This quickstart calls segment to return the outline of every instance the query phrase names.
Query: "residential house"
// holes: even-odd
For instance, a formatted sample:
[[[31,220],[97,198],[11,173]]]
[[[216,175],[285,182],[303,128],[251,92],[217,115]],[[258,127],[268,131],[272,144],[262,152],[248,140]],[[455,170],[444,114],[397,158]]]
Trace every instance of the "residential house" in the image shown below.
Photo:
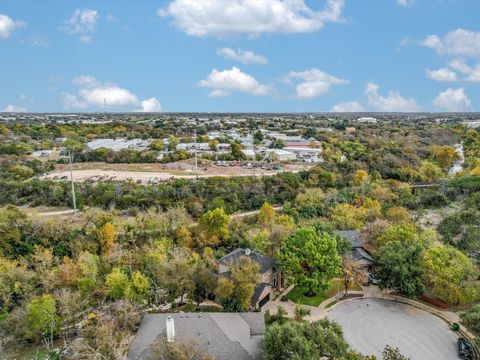
[[[175,313],[145,314],[128,355],[128,360],[140,360],[148,358],[151,346],[157,340],[164,340],[170,342],[186,342],[195,344],[218,360],[261,360],[263,356],[263,340],[265,329],[264,314],[260,312],[250,313]]]
[[[335,234],[341,237],[346,239],[350,241],[353,260],[362,266],[368,269],[372,268],[374,264],[374,260],[372,256],[365,250],[364,243],[361,239],[357,230],[343,230],[341,231],[334,231]]]
[[[239,260],[243,256],[249,257],[254,262],[258,263],[260,267],[259,272],[260,280],[255,289],[251,300],[252,308],[263,307],[270,299],[274,289],[283,286],[283,281],[278,267],[274,258],[262,254],[250,249],[237,248],[237,249],[226,255],[219,260],[219,274],[227,277],[230,270],[230,266]]]

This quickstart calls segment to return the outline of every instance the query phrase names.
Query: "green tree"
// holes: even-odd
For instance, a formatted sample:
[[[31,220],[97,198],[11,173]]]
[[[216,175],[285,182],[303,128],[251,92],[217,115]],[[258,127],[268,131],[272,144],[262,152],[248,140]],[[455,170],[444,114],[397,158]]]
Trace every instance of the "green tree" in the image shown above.
[[[479,295],[478,285],[476,285],[475,281],[478,275],[478,271],[476,267],[468,257],[460,251],[450,246],[436,245],[425,251],[422,261],[422,265],[424,269],[427,283],[432,287],[432,291],[435,296],[444,301],[457,304],[464,303],[469,303],[477,299]]]
[[[223,276],[219,278],[216,294],[222,302],[226,309],[232,311],[245,311],[249,309],[251,304],[251,299],[259,279],[259,264],[252,261],[248,256],[241,256],[238,260],[230,265],[229,273],[228,277]]]
[[[410,244],[416,242],[417,236],[417,230],[415,226],[410,224],[408,225],[400,225],[388,227],[384,232],[378,239],[378,245],[382,246],[391,242],[399,242],[405,244]]]
[[[365,223],[368,213],[367,209],[360,207],[356,207],[352,205],[348,204],[338,204],[333,210],[331,217],[339,229],[345,230],[350,229],[358,229],[364,227]]]
[[[128,277],[120,268],[116,267],[106,277],[106,281],[105,281],[108,291],[109,297],[115,300],[118,299],[123,298],[128,290],[129,286],[130,286]]]
[[[150,148],[157,151],[163,151],[165,148],[163,141],[158,139],[156,139],[151,142]]]
[[[233,158],[237,160],[244,159],[245,157],[244,153],[242,151],[242,146],[239,144],[235,142],[231,143],[231,154]]]
[[[55,299],[50,295],[46,294],[39,297],[35,297],[27,304],[25,317],[26,337],[38,343],[43,339],[48,338],[52,339],[54,335],[58,333],[60,324],[60,320],[56,313],[56,304]]]
[[[409,360],[411,359],[404,356],[400,353],[400,352],[398,348],[394,348],[388,345],[384,348],[384,349],[382,353],[382,359],[385,360]]]
[[[126,290],[125,295],[127,299],[133,302],[146,302],[148,298],[148,294],[150,287],[149,279],[144,275],[138,271],[134,271],[131,276],[131,282]]]
[[[257,130],[254,134],[254,139],[256,139],[260,142],[263,141],[264,136],[263,135],[261,131]]]
[[[63,142],[63,146],[67,149],[70,150],[75,153],[79,153],[84,150],[85,146],[85,145],[81,140],[73,138],[70,138]]]
[[[314,227],[304,227],[299,229],[286,239],[278,256],[279,261],[283,274],[294,281],[297,285],[303,288],[308,296],[314,296],[316,291],[326,290],[329,286],[332,279],[340,274],[341,257],[338,255],[337,250],[336,236],[323,232],[317,232]]]
[[[16,258],[27,255],[33,252],[33,245],[31,240],[27,236],[30,232],[30,228],[31,224],[27,216],[15,207],[13,206],[9,206],[0,210],[0,255],[10,258]]]
[[[376,270],[375,274],[379,281],[380,288],[383,289],[387,288],[394,289],[409,297],[414,297],[422,294],[425,290],[425,286],[423,282],[423,271],[421,264],[423,249],[421,245],[414,243],[406,244],[396,240],[388,242],[379,249],[375,255]]]
[[[199,304],[207,298],[207,296],[214,293],[217,283],[215,274],[213,270],[208,267],[208,263],[203,260],[197,263],[196,268],[193,273],[193,280],[194,284],[193,291],[191,298],[194,299],[197,304]]]
[[[205,212],[201,217],[199,221],[199,225],[205,232],[210,239],[226,240],[229,236],[229,232],[230,216],[225,213],[223,208],[217,208],[212,210]],[[212,241],[213,244],[217,241]]]
[[[461,319],[462,321],[468,329],[478,336],[480,336],[480,304],[478,304],[474,306],[469,310],[461,314]]]
[[[359,355],[351,351],[347,342],[345,341],[341,327],[335,322],[325,319],[313,323],[307,322],[297,322],[287,321],[283,323],[276,322],[267,327],[264,340],[264,360],[293,360],[310,359],[315,360],[323,358],[326,353],[330,358],[347,360],[360,359]]]
[[[168,145],[168,149],[171,151],[175,150],[178,144],[179,144],[179,140],[178,138],[174,136],[170,136],[169,139]]]

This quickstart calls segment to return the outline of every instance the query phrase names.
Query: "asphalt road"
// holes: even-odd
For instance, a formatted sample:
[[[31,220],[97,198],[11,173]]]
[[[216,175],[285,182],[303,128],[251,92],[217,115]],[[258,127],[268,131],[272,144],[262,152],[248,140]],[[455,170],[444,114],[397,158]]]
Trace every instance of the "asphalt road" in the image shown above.
[[[452,360],[459,359],[456,346],[457,336],[449,329],[447,324],[439,318],[424,311],[411,306],[387,300],[375,299],[357,299],[338,304],[329,313],[327,317],[338,322],[343,328],[345,337],[353,349],[365,355],[373,355],[380,356],[383,349],[387,345],[399,348],[402,354],[414,360]]]

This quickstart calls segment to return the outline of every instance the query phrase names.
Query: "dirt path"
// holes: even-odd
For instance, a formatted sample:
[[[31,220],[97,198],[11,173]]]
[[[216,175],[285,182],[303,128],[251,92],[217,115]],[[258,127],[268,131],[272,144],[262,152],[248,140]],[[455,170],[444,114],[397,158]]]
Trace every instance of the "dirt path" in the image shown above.
[[[72,170],[74,181],[84,181],[88,180],[95,181],[108,181],[115,180],[119,181],[132,180],[144,184],[149,184],[172,179],[190,179],[212,177],[253,176],[273,176],[281,171],[272,171],[246,170],[240,174],[208,174],[204,173],[194,174],[174,174],[167,172],[133,171],[122,171],[95,169],[90,169],[88,170]],[[43,177],[47,179],[62,180],[68,180],[70,177],[70,171],[59,171],[57,172],[53,172]],[[291,172],[297,172],[300,170],[292,170]]]

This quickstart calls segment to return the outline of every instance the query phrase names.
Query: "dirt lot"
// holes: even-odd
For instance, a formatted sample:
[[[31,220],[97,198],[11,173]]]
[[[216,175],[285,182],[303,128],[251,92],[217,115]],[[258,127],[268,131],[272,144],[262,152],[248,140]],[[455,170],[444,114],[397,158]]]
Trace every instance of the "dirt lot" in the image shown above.
[[[193,179],[197,177],[228,176],[269,176],[283,171],[296,172],[307,169],[313,165],[307,164],[281,164],[280,170],[269,170],[258,168],[249,168],[237,166],[218,166],[214,165],[204,166],[199,166],[196,172],[192,161],[188,160],[165,164],[111,164],[94,162],[88,163],[80,163],[74,164],[73,177],[75,181],[85,181],[89,179],[93,181],[122,180],[132,179],[134,181],[146,184],[176,178],[180,178]],[[65,165],[60,165],[55,171],[46,175],[45,178],[56,179],[69,179],[70,173]]]

